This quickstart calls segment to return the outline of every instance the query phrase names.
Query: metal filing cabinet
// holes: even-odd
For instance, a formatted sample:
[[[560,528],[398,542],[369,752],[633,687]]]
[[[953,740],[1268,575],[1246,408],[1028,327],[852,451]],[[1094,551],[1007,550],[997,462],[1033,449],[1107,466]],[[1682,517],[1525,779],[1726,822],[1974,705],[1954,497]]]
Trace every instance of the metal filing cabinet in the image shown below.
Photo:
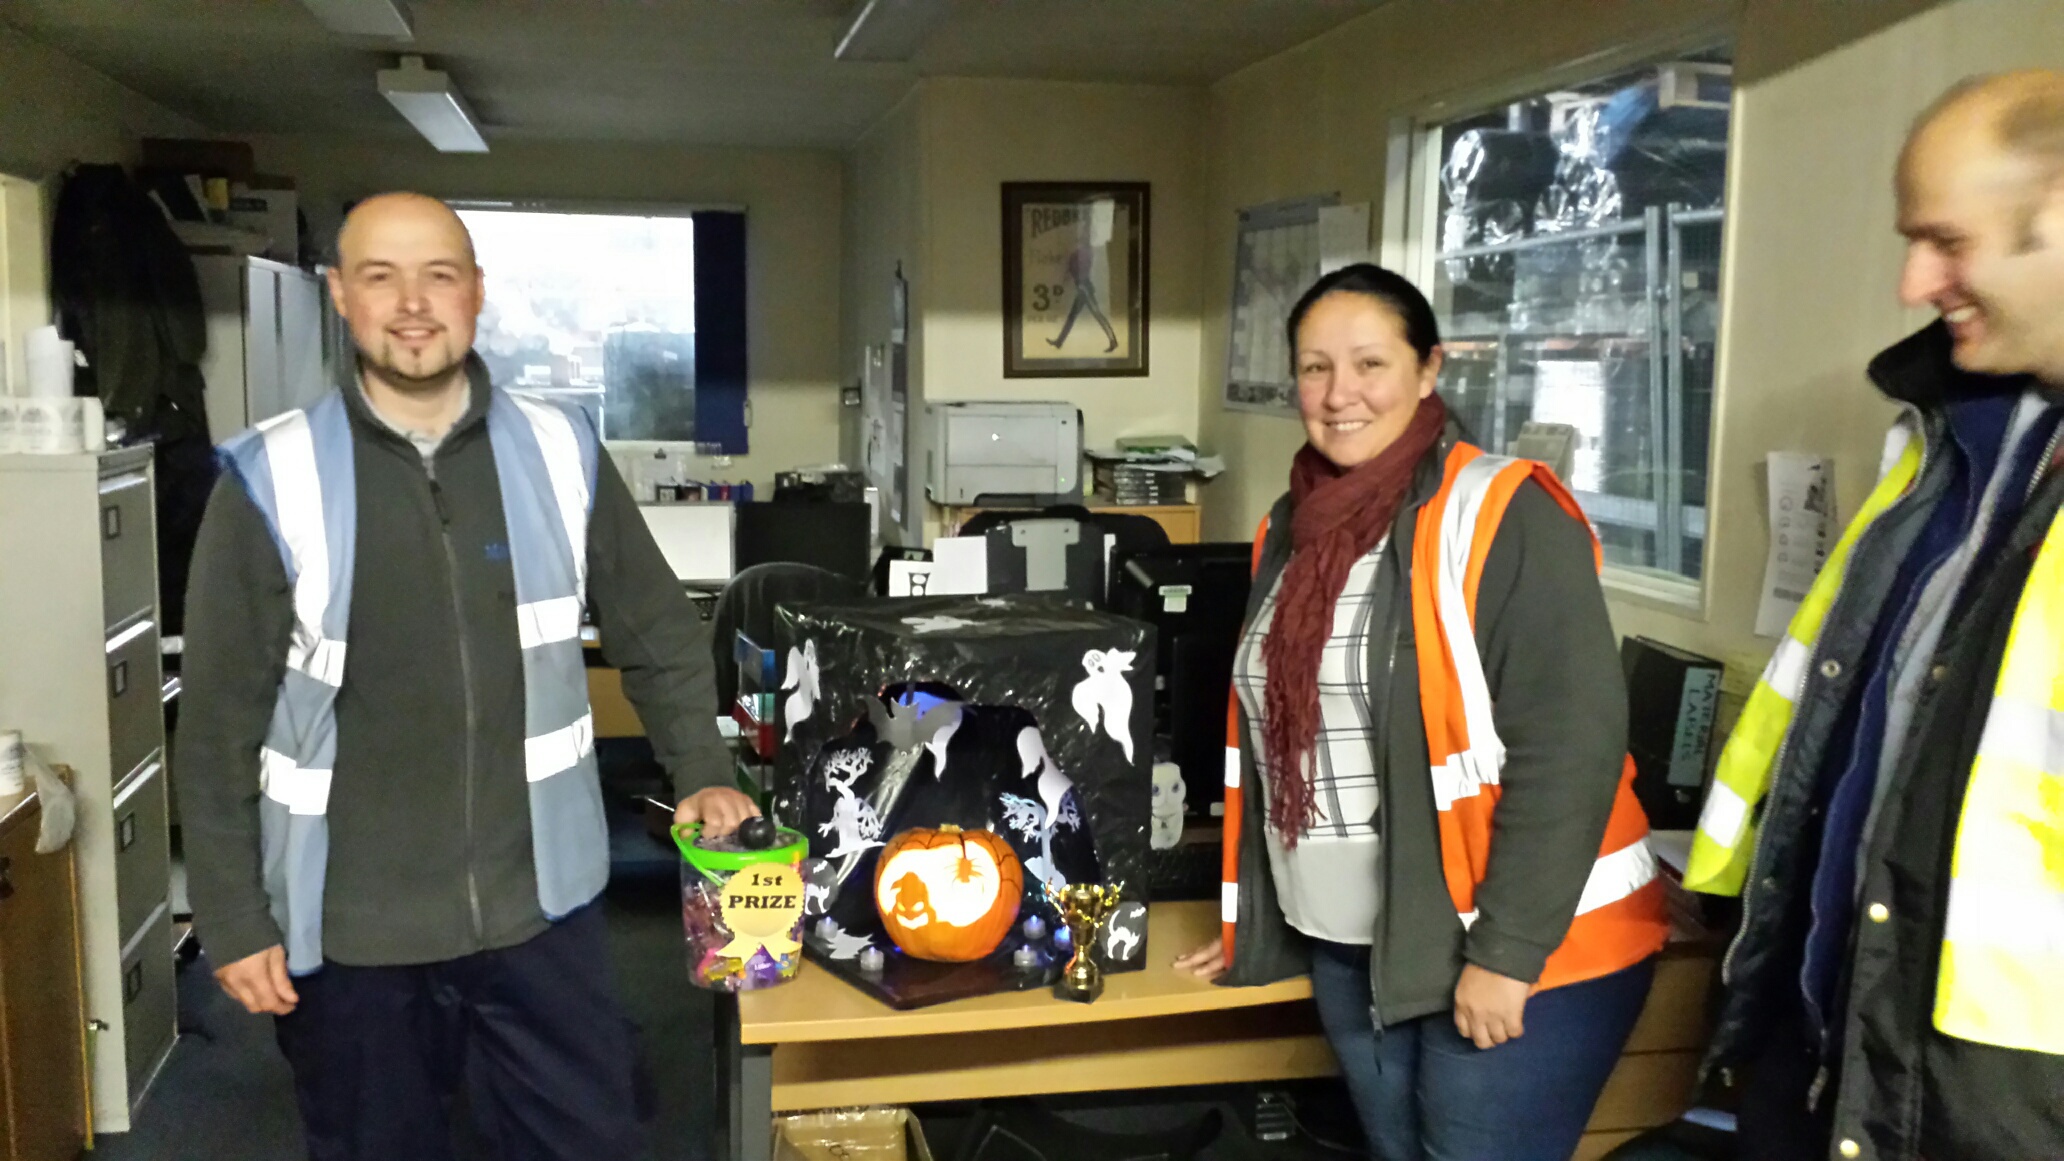
[[[165,749],[151,453],[146,448],[93,455],[0,457],[0,681],[0,727],[18,729],[48,757],[73,767],[80,816],[75,843],[87,1017],[91,1031],[93,1117],[96,1132],[122,1132],[174,1043],[176,1023]]]

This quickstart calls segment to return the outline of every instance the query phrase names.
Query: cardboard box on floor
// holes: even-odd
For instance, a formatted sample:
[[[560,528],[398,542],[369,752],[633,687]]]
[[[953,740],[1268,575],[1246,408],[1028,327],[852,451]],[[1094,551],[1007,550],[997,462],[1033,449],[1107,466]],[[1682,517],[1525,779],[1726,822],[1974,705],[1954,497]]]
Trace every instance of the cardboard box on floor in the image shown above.
[[[933,1161],[917,1117],[905,1108],[871,1108],[800,1114],[775,1118],[774,1161]]]

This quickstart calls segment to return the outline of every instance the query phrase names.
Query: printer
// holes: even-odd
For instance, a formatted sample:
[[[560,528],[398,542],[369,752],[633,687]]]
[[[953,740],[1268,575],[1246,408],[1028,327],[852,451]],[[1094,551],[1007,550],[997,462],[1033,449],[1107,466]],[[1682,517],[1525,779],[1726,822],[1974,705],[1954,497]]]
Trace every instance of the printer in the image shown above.
[[[1080,410],[1069,404],[1057,402],[1000,402],[970,401],[927,404],[927,493],[934,502],[954,507],[979,504],[1040,506],[1079,501],[1082,494],[1083,435]]]

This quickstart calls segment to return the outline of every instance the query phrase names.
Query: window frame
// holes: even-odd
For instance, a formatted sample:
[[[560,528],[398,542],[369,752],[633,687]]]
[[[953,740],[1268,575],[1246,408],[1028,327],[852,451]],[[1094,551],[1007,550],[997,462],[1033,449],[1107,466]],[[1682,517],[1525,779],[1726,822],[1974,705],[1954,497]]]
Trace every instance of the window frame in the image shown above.
[[[1442,131],[1449,124],[1559,89],[1662,63],[1675,56],[1739,46],[1739,34],[1730,17],[1601,50],[1546,68],[1518,71],[1503,78],[1430,99],[1390,118],[1378,246],[1379,261],[1421,287],[1432,288],[1437,277]],[[1725,379],[1717,363],[1727,347],[1724,309],[1715,342],[1716,365],[1711,413],[1706,434],[1705,526],[1700,545],[1700,577],[1696,579],[1606,561],[1600,579],[1609,597],[1679,615],[1707,619],[1711,614],[1715,503],[1719,478],[1713,455],[1724,410],[1722,395]],[[1728,132],[1725,181],[1730,194],[1740,143],[1738,88]],[[1723,240],[1719,279],[1721,303],[1728,297],[1728,243]],[[1728,225],[1723,206],[1722,230]]]
[[[560,198],[500,198],[475,196],[446,199],[453,210],[637,217],[690,217],[704,212],[735,213],[751,218],[749,208],[741,203],[689,201],[646,202]],[[718,468],[731,467],[735,457],[729,454],[709,455],[699,452],[697,441],[605,439],[605,447],[627,460],[660,456],[677,463],[701,461]],[[743,405],[745,426],[750,432],[754,417],[751,387],[749,380]],[[747,302],[746,313],[749,336],[753,315]]]

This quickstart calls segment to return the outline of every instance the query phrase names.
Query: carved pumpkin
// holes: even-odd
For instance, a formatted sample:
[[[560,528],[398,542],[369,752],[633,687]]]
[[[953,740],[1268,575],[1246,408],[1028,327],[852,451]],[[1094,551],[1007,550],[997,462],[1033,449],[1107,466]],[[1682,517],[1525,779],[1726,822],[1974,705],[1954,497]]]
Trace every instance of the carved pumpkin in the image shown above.
[[[879,855],[875,885],[877,905],[888,935],[905,953],[919,959],[947,962],[966,962],[981,959],[995,951],[1016,920],[1024,891],[1023,867],[1007,840],[990,831],[965,831],[948,824],[937,829],[911,829],[898,834]]]

